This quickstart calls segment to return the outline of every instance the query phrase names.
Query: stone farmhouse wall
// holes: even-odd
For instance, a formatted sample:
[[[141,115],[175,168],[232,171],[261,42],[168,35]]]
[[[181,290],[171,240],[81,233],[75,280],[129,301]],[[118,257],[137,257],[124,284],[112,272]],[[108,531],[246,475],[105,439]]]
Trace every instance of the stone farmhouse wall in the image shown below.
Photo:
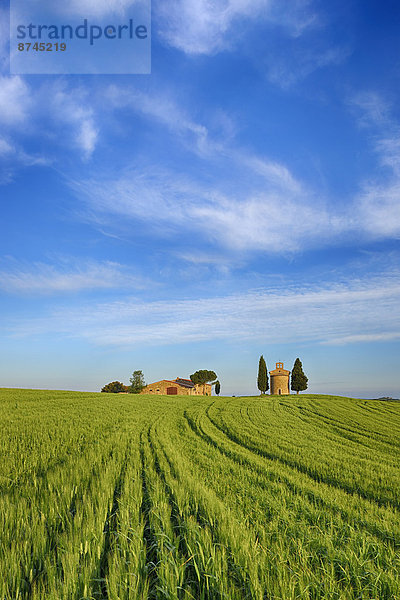
[[[181,385],[175,381],[169,380],[163,380],[146,385],[142,390],[141,394],[166,395],[203,395],[203,385],[196,384],[194,387],[189,387]],[[206,383],[205,387],[205,395],[211,396],[212,385]]]

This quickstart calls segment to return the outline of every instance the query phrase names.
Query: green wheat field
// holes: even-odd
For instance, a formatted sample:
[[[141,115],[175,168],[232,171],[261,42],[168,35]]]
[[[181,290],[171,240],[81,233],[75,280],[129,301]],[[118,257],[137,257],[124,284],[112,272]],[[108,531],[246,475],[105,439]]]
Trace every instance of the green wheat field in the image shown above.
[[[1,432],[0,437],[0,596],[1,600],[176,599],[288,599],[400,599],[400,402],[310,395],[241,398],[146,396],[2,389],[0,393]]]

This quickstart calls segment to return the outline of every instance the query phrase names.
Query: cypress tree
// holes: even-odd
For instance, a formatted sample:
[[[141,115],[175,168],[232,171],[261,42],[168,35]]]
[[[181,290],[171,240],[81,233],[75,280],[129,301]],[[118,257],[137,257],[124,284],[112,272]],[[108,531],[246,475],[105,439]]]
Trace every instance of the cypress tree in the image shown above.
[[[218,381],[216,381],[215,386],[215,391],[216,395],[218,395],[219,397],[220,391],[220,382]]]
[[[263,356],[261,355],[259,362],[258,374],[257,383],[258,389],[260,390],[261,394],[265,394],[265,393],[269,388],[268,373],[265,360]]]
[[[291,390],[296,391],[298,395],[298,393],[307,389],[308,385],[308,379],[304,373],[302,368],[302,364],[299,358],[296,358],[291,375]]]

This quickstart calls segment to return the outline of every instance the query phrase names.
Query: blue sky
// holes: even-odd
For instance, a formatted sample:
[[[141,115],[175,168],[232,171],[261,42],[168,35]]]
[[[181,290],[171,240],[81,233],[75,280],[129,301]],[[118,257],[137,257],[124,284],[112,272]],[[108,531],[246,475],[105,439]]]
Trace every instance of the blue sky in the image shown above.
[[[290,370],[296,357],[301,358],[312,392],[369,397],[388,395],[399,397],[400,279],[399,255],[400,213],[400,10],[396,2],[276,0],[175,0],[168,3],[152,0],[152,75],[9,75],[8,4],[0,4],[0,189],[1,213],[0,266],[1,329],[0,386],[99,390],[106,382],[118,379],[127,383],[133,370],[143,369],[146,381],[188,376],[197,369],[215,369],[221,381],[222,394],[255,394],[258,359],[263,354],[271,370],[279,360]],[[88,18],[109,14],[122,19],[132,0],[80,0],[69,5]]]

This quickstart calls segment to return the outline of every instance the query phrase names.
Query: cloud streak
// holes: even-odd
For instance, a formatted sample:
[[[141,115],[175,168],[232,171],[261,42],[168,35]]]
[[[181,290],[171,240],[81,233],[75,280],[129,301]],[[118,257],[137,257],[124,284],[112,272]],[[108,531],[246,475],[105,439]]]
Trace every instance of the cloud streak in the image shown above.
[[[118,228],[120,217],[140,222],[150,235],[172,238],[178,233],[192,236],[192,245],[197,239],[234,252],[263,252],[282,254],[335,245],[350,245],[357,242],[396,237],[400,232],[400,182],[395,179],[391,184],[372,183],[347,205],[340,208],[322,199],[295,180],[288,170],[283,166],[265,162],[265,169],[257,178],[247,164],[234,166],[230,180],[215,180],[211,183],[199,182],[174,171],[149,169],[127,171],[117,179],[96,177],[85,181],[69,181],[70,185],[78,197],[86,204],[89,218],[106,222]]]
[[[100,221],[120,217],[140,221],[149,234],[172,238],[178,231],[192,236],[192,240],[198,240],[236,252],[250,252],[289,253],[333,245],[347,245],[397,237],[400,233],[400,158],[399,127],[389,120],[387,107],[377,94],[359,95],[353,105],[361,114],[360,119],[363,124],[365,112],[381,134],[373,140],[380,165],[386,169],[367,181],[360,183],[360,191],[346,204],[320,194],[296,177],[287,166],[269,158],[247,152],[235,143],[235,139],[212,134],[206,124],[199,123],[170,96],[164,97],[159,93],[156,98],[146,94],[111,86],[105,94],[114,107],[127,107],[167,128],[171,136],[171,143],[178,142],[208,165],[207,178],[182,173],[177,169],[162,169],[151,166],[126,170],[115,178],[96,174],[93,178],[69,182],[78,197],[86,203],[89,213]],[[383,130],[383,124],[390,125],[391,136]]]
[[[351,49],[346,46],[329,47],[325,48],[323,42],[319,43],[321,47],[319,52],[309,49],[305,50],[298,46],[299,42],[294,40],[292,51],[275,55],[273,50],[266,60],[266,74],[269,81],[283,89],[287,90],[308,76],[315,71],[330,66],[337,66],[343,63],[351,54]]]
[[[257,290],[242,294],[193,300],[158,301],[145,303],[136,299],[80,307],[79,310],[64,309],[55,311],[44,319],[26,320],[9,329],[9,334],[16,336],[37,335],[55,333],[74,338],[83,338],[95,345],[106,346],[163,345],[222,340],[229,341],[255,341],[268,340],[269,344],[297,342],[302,343],[339,344],[400,339],[400,312],[398,300],[400,289],[400,273],[396,271],[374,279],[351,281],[347,283],[305,288],[290,286]]]
[[[398,238],[400,234],[400,124],[392,118],[390,105],[378,93],[369,91],[357,94],[349,103],[355,113],[359,125],[369,133],[372,145],[378,158],[381,169],[379,174],[363,183],[361,191],[356,201],[356,205],[359,211],[362,227],[372,236],[379,239],[390,238]]]
[[[291,181],[286,184],[280,180],[278,185],[273,177],[268,183],[263,176],[256,186],[253,180],[250,190],[243,183],[243,179],[249,179],[249,174],[244,175],[238,169],[235,175],[236,191],[225,189],[222,182],[215,182],[215,186],[197,182],[172,171],[151,169],[147,172],[135,170],[125,174],[116,180],[111,180],[96,178],[81,182],[69,181],[79,198],[87,203],[89,217],[91,212],[110,223],[110,217],[138,220],[154,235],[172,238],[179,232],[190,235],[196,232],[196,237],[213,242],[217,246],[222,246],[234,251],[260,250],[274,253],[291,252],[326,241],[340,231],[344,221],[326,209],[313,197],[308,198],[304,193],[293,194]]]
[[[30,109],[32,104],[31,95],[29,88],[22,78],[18,76],[0,76],[0,123],[4,125],[8,125],[12,126],[19,125],[28,119]]]
[[[60,137],[63,144],[67,143],[80,151],[81,157],[85,160],[89,159],[96,148],[99,132],[99,128],[96,122],[96,116],[87,92],[81,88],[73,88],[69,86],[63,80],[57,80],[52,84],[35,88],[27,83],[19,76],[0,76],[0,125],[3,131],[7,132],[9,137],[23,134],[26,138],[43,133],[43,123],[47,123],[46,132],[54,130],[58,131],[62,129],[64,133]],[[57,139],[48,135],[48,139]]]
[[[53,119],[57,122],[62,122],[72,129],[71,141],[81,152],[84,159],[90,158],[95,149],[98,137],[99,131],[95,121],[94,111],[89,100],[86,92],[79,88],[71,89],[64,84],[60,83],[56,83],[52,91],[49,109],[51,110]]]
[[[153,167],[127,170],[114,179],[96,174],[94,178],[81,181],[71,180],[70,184],[79,198],[86,202],[89,212],[97,220],[111,216],[138,219],[152,231],[162,232],[164,237],[177,231],[193,232],[207,240],[236,251],[260,249],[272,252],[297,251],[306,244],[313,246],[318,238],[330,239],[342,227],[337,216],[329,213],[320,199],[294,176],[287,166],[266,157],[254,155],[240,148],[232,137],[233,124],[229,127],[230,133],[220,135],[212,133],[209,127],[197,121],[169,95],[152,96],[132,89],[122,89],[117,86],[110,86],[104,95],[114,108],[127,108],[165,127],[173,140],[210,166],[206,182],[174,170]],[[226,122],[227,115],[220,115],[221,121]]]
[[[208,128],[203,124],[196,121],[175,99],[169,92],[153,94],[145,93],[133,88],[125,88],[115,85],[110,85],[105,93],[105,98],[115,109],[128,108],[135,113],[165,127],[173,134],[191,151],[203,157],[214,156],[218,152],[225,152],[226,149],[221,141],[212,137]]]
[[[211,55],[226,49],[231,49],[237,42],[249,22],[261,22],[283,27],[288,31],[289,35],[298,36],[302,34],[304,30],[314,25],[317,17],[309,7],[309,2],[299,0],[290,2],[290,11],[288,3],[274,0],[216,0],[212,3],[208,0],[178,0],[168,5],[162,2],[156,2],[160,37],[164,39],[166,43],[190,55],[202,54]]]
[[[0,290],[9,294],[36,295],[62,294],[107,289],[140,289],[146,286],[146,280],[132,275],[129,269],[117,263],[109,261],[102,262],[92,261],[64,261],[56,265],[43,263],[23,264],[14,261],[8,260],[4,268],[0,270]]]

